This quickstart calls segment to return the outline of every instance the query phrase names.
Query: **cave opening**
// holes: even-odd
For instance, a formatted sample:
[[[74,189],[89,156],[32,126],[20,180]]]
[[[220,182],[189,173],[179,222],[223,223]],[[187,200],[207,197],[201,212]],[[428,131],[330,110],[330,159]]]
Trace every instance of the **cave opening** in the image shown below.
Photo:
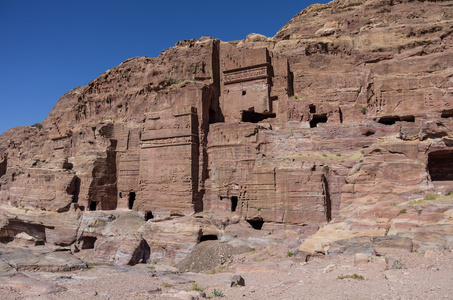
[[[415,116],[411,115],[406,115],[408,116],[402,116],[400,117],[401,121],[406,122],[413,122],[411,123],[415,122]]]
[[[202,235],[199,240],[200,243],[205,241],[214,240],[218,240],[218,239],[217,235]]]
[[[128,202],[128,208],[131,209],[133,208],[134,203],[136,199],[136,194],[135,192],[131,192],[129,193]]]
[[[76,176],[75,176],[72,181],[70,185],[67,189],[67,193],[71,195],[72,195],[72,203],[78,203],[78,200],[80,191],[81,179]]]
[[[448,109],[450,110],[445,110],[441,113],[441,117],[444,118],[449,118],[453,117],[453,109]]]
[[[408,116],[384,116],[379,118],[378,123],[380,123],[386,125],[392,125],[399,121],[407,122],[411,122],[411,123],[415,122],[415,116],[411,115],[406,115]]]
[[[234,212],[235,212],[237,207],[238,201],[238,197],[236,196],[232,196],[231,199],[231,211]]]
[[[436,151],[428,153],[428,171],[430,175],[432,181],[453,181],[453,150],[440,150]]]
[[[0,177],[1,177],[6,174],[7,168],[7,158],[6,156],[2,159],[1,155],[0,158]]]
[[[79,248],[83,250],[86,249],[94,249],[95,243],[97,239],[96,237],[92,237],[87,236],[80,238],[79,247]]]
[[[314,104],[310,104],[309,107],[309,112],[313,114],[316,113],[316,106]]]
[[[154,218],[154,216],[152,212],[153,211],[146,211],[145,214],[145,221],[147,221]]]
[[[369,137],[367,136],[371,136],[375,134],[375,131],[373,130],[368,130],[361,135],[363,135]]]
[[[399,116],[384,116],[379,118],[378,123],[380,123],[386,125],[392,125],[396,123],[396,122],[401,120]]]
[[[264,222],[261,218],[258,218],[254,219],[246,220],[252,227],[253,229],[257,230],[261,230],[264,224]]]
[[[95,211],[97,207],[97,203],[96,201],[92,201],[91,203],[90,201],[89,207],[90,211]]]
[[[277,114],[273,113],[257,113],[253,111],[242,111],[242,122],[258,123],[259,122],[264,120],[268,118],[275,118]]]
[[[308,123],[310,123],[310,128],[314,128],[317,127],[317,124],[322,123],[326,123],[328,120],[327,114],[319,114],[317,115],[313,115],[312,120]]]

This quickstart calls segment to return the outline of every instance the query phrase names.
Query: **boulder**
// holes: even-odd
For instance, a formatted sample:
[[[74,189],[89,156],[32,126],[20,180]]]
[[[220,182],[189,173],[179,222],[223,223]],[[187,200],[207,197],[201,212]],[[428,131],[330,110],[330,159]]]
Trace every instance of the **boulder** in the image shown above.
[[[43,247],[26,248],[6,247],[0,247],[0,255],[2,259],[19,272],[24,271],[33,271],[54,272],[71,271],[85,269],[86,265],[78,258],[66,252],[51,252],[47,249]]]
[[[374,252],[375,250],[376,255],[383,256],[387,254],[395,254],[411,252],[413,249],[413,244],[412,239],[407,237],[395,236],[379,236],[372,239],[373,246]]]
[[[145,263],[148,261],[150,254],[150,248],[146,241],[140,236],[134,233],[134,235],[106,237],[102,237],[97,240],[95,244],[95,251],[93,261],[96,262],[103,262],[112,263],[116,265],[134,265],[140,263]]]
[[[328,256],[336,256],[340,254],[353,255],[357,253],[362,253],[370,255],[374,255],[375,254],[372,243],[372,238],[365,236],[360,236],[362,237],[357,237],[349,239],[345,239],[336,241],[331,244],[327,252]]]

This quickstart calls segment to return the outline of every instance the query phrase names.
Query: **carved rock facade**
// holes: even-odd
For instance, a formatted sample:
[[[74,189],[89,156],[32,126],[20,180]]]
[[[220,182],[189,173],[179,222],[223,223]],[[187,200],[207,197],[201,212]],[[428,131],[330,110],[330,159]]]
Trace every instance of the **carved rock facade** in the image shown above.
[[[368,234],[383,235],[388,226],[393,226],[395,217],[382,209],[392,203],[402,204],[430,193],[447,194],[453,190],[453,47],[453,13],[450,1],[425,2],[364,0],[360,1],[334,1],[325,5],[314,5],[299,13],[272,38],[251,34],[245,40],[226,43],[213,38],[181,41],[155,58],[140,57],[130,59],[107,71],[84,87],[75,88],[63,96],[40,127],[24,127],[11,129],[0,137],[0,202],[7,206],[60,212],[106,210],[133,210],[142,212],[146,219],[160,220],[209,210],[235,212],[257,228],[268,222],[302,225],[316,225],[335,220],[351,235]],[[416,226],[409,222],[403,231],[409,231]],[[316,241],[312,249],[325,247]]]

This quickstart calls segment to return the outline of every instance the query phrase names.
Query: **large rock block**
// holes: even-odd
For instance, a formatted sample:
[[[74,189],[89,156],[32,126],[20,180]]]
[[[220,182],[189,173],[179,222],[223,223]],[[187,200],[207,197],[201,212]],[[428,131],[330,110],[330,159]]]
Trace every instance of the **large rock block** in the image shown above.
[[[388,254],[397,254],[407,252],[411,252],[413,249],[413,243],[411,239],[407,237],[393,236],[379,236],[372,239],[375,254],[380,256],[384,256]]]
[[[94,262],[111,263],[117,265],[134,265],[140,263],[145,263],[148,261],[150,254],[150,248],[146,241],[138,235],[129,235],[127,236],[102,237],[97,240],[95,244]]]

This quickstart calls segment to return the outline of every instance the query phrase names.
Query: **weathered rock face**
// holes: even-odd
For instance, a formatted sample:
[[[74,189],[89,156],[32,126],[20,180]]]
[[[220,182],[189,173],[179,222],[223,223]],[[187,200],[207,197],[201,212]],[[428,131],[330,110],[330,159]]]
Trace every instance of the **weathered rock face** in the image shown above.
[[[365,235],[383,235],[387,232],[407,234],[415,227],[413,220],[401,221],[402,213],[421,210],[407,204],[429,193],[449,194],[453,188],[453,1],[425,2],[421,1],[337,0],[324,5],[313,5],[298,14],[271,39],[253,33],[244,40],[225,43],[213,38],[181,41],[155,58],[140,57],[129,59],[83,87],[75,88],[62,97],[41,125],[14,128],[0,136],[0,202],[6,207],[43,210],[75,216],[83,211],[106,210],[133,210],[143,213],[146,219],[162,219],[187,215],[207,210],[232,212],[241,216],[257,228],[268,222],[315,226],[335,220],[300,248],[304,251],[326,251],[330,241]],[[87,225],[89,217],[79,217],[73,220],[64,241],[62,224],[38,223],[29,219],[24,223],[45,226],[44,235],[28,234],[36,239],[64,246],[85,243],[99,245],[98,256],[112,261],[118,251],[118,240],[102,229],[98,232]],[[437,222],[451,223],[452,219],[443,213],[451,208],[451,200],[444,203],[443,212],[426,204],[418,216],[430,215],[435,219],[418,219],[417,227]],[[164,252],[150,235],[171,235],[171,226],[155,222],[150,230],[141,233],[156,258]],[[199,239],[197,225],[186,233],[177,232],[193,241],[187,249],[181,250],[179,237],[172,237],[177,246],[168,246],[172,255],[189,252]],[[2,233],[3,238],[15,238],[20,230],[5,228]],[[135,238],[138,246],[128,252],[146,248],[140,237]]]

